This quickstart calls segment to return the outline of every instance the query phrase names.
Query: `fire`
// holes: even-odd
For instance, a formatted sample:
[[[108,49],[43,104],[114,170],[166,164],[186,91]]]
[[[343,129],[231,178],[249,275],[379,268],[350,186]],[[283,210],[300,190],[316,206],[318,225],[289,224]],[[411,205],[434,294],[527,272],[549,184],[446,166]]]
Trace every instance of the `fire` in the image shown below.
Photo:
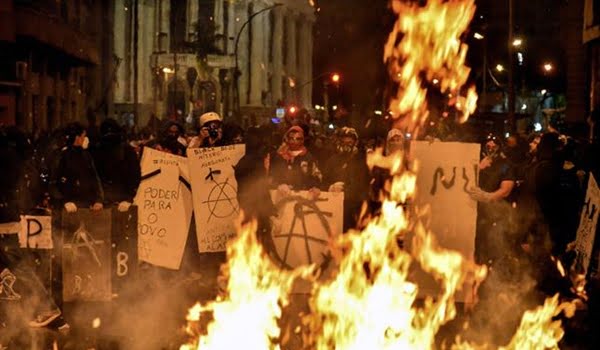
[[[421,224],[415,210],[409,205],[416,191],[416,172],[403,165],[405,155],[399,152],[386,156],[379,150],[369,154],[368,165],[389,169],[393,179],[389,185],[389,198],[384,199],[380,214],[372,219],[362,232],[350,231],[331,244],[336,262],[336,272],[328,281],[315,281],[309,300],[310,312],[302,318],[303,329],[295,328],[294,333],[304,332],[305,348],[346,350],[381,349],[431,349],[436,347],[435,338],[439,328],[456,316],[454,296],[467,281],[480,282],[486,277],[486,270],[456,252],[445,249],[436,244],[434,235]],[[467,81],[469,70],[464,64],[467,47],[459,41],[475,12],[474,0],[430,0],[424,7],[392,0],[392,10],[400,15],[386,46],[384,56],[399,87],[397,96],[391,101],[390,109],[399,126],[416,135],[428,116],[425,81],[437,80],[436,86],[454,96],[453,105],[464,114],[458,121],[465,121],[474,110],[477,96],[472,87],[465,96],[460,96],[461,89]],[[227,281],[226,292],[215,301],[192,308],[188,316],[189,322],[197,322],[202,314],[211,312],[214,320],[207,326],[207,335],[201,335],[196,345],[198,349],[279,349],[280,329],[278,323],[295,279],[312,273],[312,268],[302,268],[292,271],[281,271],[269,258],[255,238],[256,223],[240,228],[238,238],[227,247],[228,262],[224,271]],[[572,313],[572,304],[560,304],[556,295],[537,309],[525,313],[517,333],[505,349],[523,349],[556,348],[563,334],[560,322],[553,319],[562,312]],[[440,286],[439,295],[426,297],[422,304],[417,303],[419,288],[411,279],[411,268],[416,265],[431,275]],[[457,340],[452,349],[472,349],[488,347]],[[411,250],[404,249],[402,242],[411,240]],[[189,345],[181,349],[192,349]]]
[[[391,0],[392,11],[399,16],[384,48],[384,60],[388,65],[390,75],[398,85],[397,96],[390,102],[390,108],[398,126],[417,131],[427,119],[429,112],[427,106],[425,80],[431,82],[442,92],[457,95],[454,107],[463,113],[458,122],[465,122],[475,110],[477,98],[474,86],[469,88],[466,96],[460,96],[460,89],[468,80],[470,69],[464,65],[468,46],[461,42],[460,38],[467,28],[475,12],[474,0],[430,0],[422,8],[414,2],[405,3],[398,0]]]
[[[212,313],[213,321],[208,325],[207,334],[200,336],[197,345],[183,345],[180,350],[203,349],[235,349],[241,346],[251,349],[278,349],[277,340],[280,335],[280,329],[276,321],[281,317],[282,309],[288,302],[287,298],[293,282],[296,278],[309,275],[312,271],[312,267],[301,268],[294,271],[284,271],[280,269],[271,261],[262,247],[256,239],[256,222],[252,222],[244,226],[238,228],[239,235],[227,248],[228,262],[222,272],[227,280],[226,292],[217,299],[205,305],[197,304],[189,310],[187,318],[188,322],[198,322],[202,314],[207,312]],[[194,329],[188,325],[188,331]]]

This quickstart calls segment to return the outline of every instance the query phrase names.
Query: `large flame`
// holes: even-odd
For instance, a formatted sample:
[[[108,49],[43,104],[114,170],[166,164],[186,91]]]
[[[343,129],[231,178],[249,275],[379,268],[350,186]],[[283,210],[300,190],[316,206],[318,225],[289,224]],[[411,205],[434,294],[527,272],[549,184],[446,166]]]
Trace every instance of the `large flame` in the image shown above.
[[[369,349],[430,349],[436,347],[435,336],[439,329],[456,315],[454,296],[467,280],[478,282],[485,278],[486,269],[475,264],[458,253],[437,246],[433,235],[419,222],[418,217],[407,210],[416,190],[416,174],[405,167],[402,153],[385,156],[379,151],[369,156],[368,165],[389,169],[394,178],[389,185],[389,197],[383,201],[381,213],[372,219],[362,232],[350,231],[332,244],[338,272],[327,282],[315,282],[309,301],[310,311],[303,319],[306,347],[312,349],[360,350]],[[385,58],[393,78],[398,82],[399,90],[389,106],[399,126],[415,134],[428,117],[426,81],[436,79],[442,92],[452,93],[455,97],[452,103],[463,114],[459,121],[464,121],[475,109],[476,95],[472,87],[463,98],[460,94],[470,72],[464,64],[467,47],[459,41],[475,12],[474,0],[431,0],[424,6],[392,0],[392,8],[399,18],[385,48]],[[280,332],[277,322],[286,303],[295,278],[310,273],[308,268],[284,272],[271,262],[254,237],[256,225],[241,228],[239,237],[228,247],[227,286],[223,296],[207,305],[198,305],[190,310],[189,320],[195,323],[206,310],[212,312],[214,320],[208,325],[207,334],[199,337],[197,349],[279,349],[277,342]],[[559,304],[557,296],[535,310],[526,312],[517,333],[505,349],[523,349],[556,348],[563,334],[560,322],[553,319],[561,312],[572,308],[567,304]],[[410,280],[410,267],[415,264],[432,276],[440,286],[440,294],[417,303],[418,286]],[[487,347],[457,340],[452,349],[479,349]],[[408,239],[412,242],[410,252],[403,248],[401,242]]]

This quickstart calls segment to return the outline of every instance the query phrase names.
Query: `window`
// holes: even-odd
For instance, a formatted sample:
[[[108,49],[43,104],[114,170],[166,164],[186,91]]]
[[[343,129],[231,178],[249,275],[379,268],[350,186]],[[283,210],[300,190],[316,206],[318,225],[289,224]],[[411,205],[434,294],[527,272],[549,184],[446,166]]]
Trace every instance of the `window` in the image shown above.
[[[178,0],[170,0],[170,29],[169,33],[170,35],[170,43],[171,51],[181,51],[184,47],[186,39],[187,10],[187,2]]]

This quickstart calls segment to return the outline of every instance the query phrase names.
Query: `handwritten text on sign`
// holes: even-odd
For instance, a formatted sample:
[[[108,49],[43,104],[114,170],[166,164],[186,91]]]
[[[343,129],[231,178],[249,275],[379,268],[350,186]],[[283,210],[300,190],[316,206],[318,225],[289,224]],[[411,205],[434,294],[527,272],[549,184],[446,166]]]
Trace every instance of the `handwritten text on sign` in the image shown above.
[[[21,230],[19,233],[19,243],[21,248],[49,249],[53,249],[51,216],[31,216],[25,215],[21,217]]]
[[[173,269],[179,269],[191,220],[191,203],[187,204],[183,192],[189,190],[182,185],[180,166],[187,168],[187,159],[151,149],[145,149],[142,160],[142,180],[134,202],[138,205],[138,249],[139,259],[155,265]]]
[[[188,155],[193,193],[193,200],[198,240],[198,247],[200,252],[210,252],[225,251],[227,242],[235,235],[234,223],[239,214],[239,206],[237,198],[237,183],[235,178],[234,167],[245,153],[245,145],[233,145],[223,147],[188,149]]]

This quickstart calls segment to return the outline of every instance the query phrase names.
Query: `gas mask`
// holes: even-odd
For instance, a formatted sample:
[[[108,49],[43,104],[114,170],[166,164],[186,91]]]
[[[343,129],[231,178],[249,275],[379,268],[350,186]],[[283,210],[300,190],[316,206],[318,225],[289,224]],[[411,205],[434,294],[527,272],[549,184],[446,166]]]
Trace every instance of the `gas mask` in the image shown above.
[[[338,153],[349,154],[353,154],[357,152],[358,150],[356,146],[341,143],[337,145],[337,149]]]

